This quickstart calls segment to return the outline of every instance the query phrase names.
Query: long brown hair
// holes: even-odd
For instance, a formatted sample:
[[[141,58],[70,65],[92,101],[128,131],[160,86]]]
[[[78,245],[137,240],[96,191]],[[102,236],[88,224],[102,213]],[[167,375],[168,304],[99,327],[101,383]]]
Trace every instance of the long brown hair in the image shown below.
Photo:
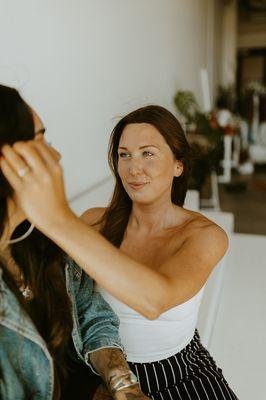
[[[118,247],[121,245],[128,222],[132,207],[132,202],[124,188],[118,172],[118,150],[120,139],[124,129],[128,124],[141,123],[147,123],[153,125],[162,135],[172,151],[176,159],[182,162],[183,166],[183,172],[181,176],[173,178],[171,194],[171,199],[173,203],[179,206],[183,206],[187,190],[189,173],[189,165],[191,154],[191,150],[182,127],[174,115],[163,107],[156,105],[151,105],[137,109],[121,119],[114,128],[110,137],[108,157],[110,167],[115,178],[115,187],[111,201],[99,223],[101,224],[100,232],[112,243]]]
[[[67,294],[64,279],[64,271],[65,257],[61,250],[49,239],[35,228],[30,236],[22,242],[10,245],[12,257],[23,273],[25,283],[29,285],[35,295],[29,306],[22,296],[17,287],[16,283],[6,267],[3,256],[0,260],[0,266],[3,271],[3,279],[16,296],[23,309],[28,313],[40,334],[46,342],[55,364],[55,390],[54,399],[60,399],[60,392],[59,375],[65,375],[65,356],[73,325],[69,298]],[[19,140],[31,140],[35,136],[33,119],[31,110],[15,89],[0,85],[0,148],[5,143],[12,144]],[[8,222],[7,213],[7,199],[12,197],[13,191],[0,169],[0,238]],[[17,227],[12,236],[17,237],[24,233],[29,225],[29,221],[25,221]]]

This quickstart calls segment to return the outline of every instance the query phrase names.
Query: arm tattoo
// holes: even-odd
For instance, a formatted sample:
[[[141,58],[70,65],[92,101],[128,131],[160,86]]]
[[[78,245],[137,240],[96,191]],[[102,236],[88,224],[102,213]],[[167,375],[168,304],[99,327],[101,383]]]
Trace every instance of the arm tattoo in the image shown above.
[[[143,394],[126,393],[125,393],[125,396],[126,400],[130,400],[143,399]]]
[[[103,384],[100,384],[97,389],[93,397],[93,400],[112,400],[113,398],[104,386]]]
[[[108,386],[112,377],[118,374],[129,371],[129,367],[127,363],[121,350],[117,348],[105,348],[96,351],[90,355],[90,359],[94,367],[104,380]]]
[[[113,376],[117,374],[118,370],[120,372],[124,372],[129,370],[129,368],[121,351],[117,349],[110,349],[109,353],[108,354],[108,358],[107,369],[108,367],[109,371],[113,371],[113,372],[109,378],[108,383],[109,383]]]

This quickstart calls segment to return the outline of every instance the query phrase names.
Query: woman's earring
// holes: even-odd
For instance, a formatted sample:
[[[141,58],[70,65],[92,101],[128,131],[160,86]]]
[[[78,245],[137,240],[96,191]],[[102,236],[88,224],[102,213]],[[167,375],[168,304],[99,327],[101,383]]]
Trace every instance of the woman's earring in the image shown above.
[[[17,243],[27,238],[32,232],[35,227],[33,224],[31,224],[28,230],[21,236],[17,238],[8,240],[6,242],[7,246],[8,245],[12,244]]]

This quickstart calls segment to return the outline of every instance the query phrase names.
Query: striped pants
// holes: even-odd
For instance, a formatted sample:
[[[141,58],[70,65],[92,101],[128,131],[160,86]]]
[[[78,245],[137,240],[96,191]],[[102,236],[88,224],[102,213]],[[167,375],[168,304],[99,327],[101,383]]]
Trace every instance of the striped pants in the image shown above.
[[[154,400],[213,400],[237,400],[236,396],[230,388],[222,374],[222,370],[216,366],[215,362],[208,352],[202,345],[197,330],[192,340],[182,351],[175,355],[163,360],[149,363],[129,363],[131,370],[138,376],[141,388],[146,395]]]

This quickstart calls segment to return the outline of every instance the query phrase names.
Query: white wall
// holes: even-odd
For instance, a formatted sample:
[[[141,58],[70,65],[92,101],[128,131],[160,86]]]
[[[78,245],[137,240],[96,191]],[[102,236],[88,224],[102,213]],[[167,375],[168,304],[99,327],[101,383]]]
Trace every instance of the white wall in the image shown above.
[[[221,81],[223,86],[234,85],[236,76],[236,66],[237,36],[237,0],[232,0],[232,1],[224,3],[223,12],[221,16],[222,21],[222,25],[221,54]]]
[[[1,49],[0,70],[0,82],[18,86],[25,97],[39,112],[48,128],[48,138],[63,154],[63,162],[66,172],[68,193],[71,197],[93,184],[107,175],[106,150],[108,137],[117,117],[136,107],[149,103],[158,103],[173,110],[172,99],[176,89],[191,89],[201,101],[199,70],[207,65],[206,39],[208,11],[207,2],[213,0],[99,0],[95,1],[91,0],[0,0],[0,45]]]
[[[216,93],[218,86],[221,82],[221,49],[223,36],[222,31],[222,17],[224,10],[224,4],[220,0],[216,0],[214,5],[213,26],[213,65],[212,82],[213,86],[212,91],[214,97]]]

